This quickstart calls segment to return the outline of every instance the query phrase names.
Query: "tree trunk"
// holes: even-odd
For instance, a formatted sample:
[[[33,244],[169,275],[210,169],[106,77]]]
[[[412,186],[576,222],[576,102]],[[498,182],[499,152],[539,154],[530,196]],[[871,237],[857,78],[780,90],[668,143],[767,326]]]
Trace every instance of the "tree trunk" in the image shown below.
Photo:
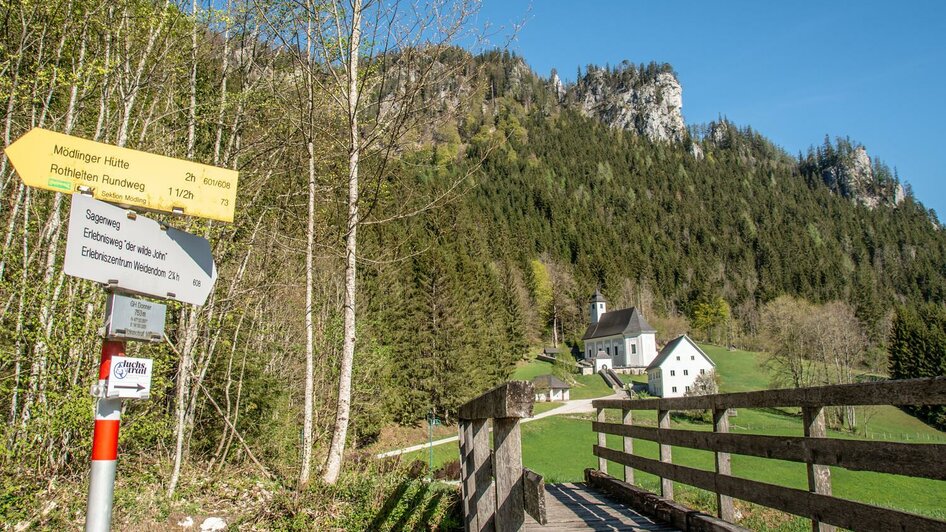
[[[352,370],[355,345],[356,323],[355,303],[356,291],[356,266],[357,228],[359,221],[358,203],[359,195],[359,174],[360,144],[358,115],[359,95],[359,59],[361,32],[362,0],[353,0],[352,5],[352,15],[351,36],[348,47],[348,115],[350,130],[348,192],[348,217],[346,241],[346,254],[343,349],[339,379],[336,419],[331,444],[323,473],[323,480],[331,485],[337,481],[341,468],[350,417]]]

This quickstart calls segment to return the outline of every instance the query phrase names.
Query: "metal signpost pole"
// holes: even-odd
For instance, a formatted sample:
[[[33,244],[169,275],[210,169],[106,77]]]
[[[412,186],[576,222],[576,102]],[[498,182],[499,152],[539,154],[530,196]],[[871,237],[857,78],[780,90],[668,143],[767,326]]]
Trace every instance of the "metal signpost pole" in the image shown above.
[[[110,527],[116,470],[119,427],[120,422],[121,398],[107,398],[105,394],[106,383],[110,375],[112,356],[124,356],[125,348],[124,342],[105,340],[102,347],[98,385],[92,389],[97,400],[92,452],[91,458],[92,462],[85,531],[90,532],[108,531]]]

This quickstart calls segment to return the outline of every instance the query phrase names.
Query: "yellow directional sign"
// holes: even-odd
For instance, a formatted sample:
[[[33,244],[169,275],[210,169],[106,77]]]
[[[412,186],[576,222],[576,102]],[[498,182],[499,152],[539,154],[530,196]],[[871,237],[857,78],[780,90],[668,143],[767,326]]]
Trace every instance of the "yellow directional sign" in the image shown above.
[[[216,167],[96,142],[35,127],[6,148],[6,154],[26,185],[69,194],[88,189],[96,199],[125,206],[168,212],[232,222],[235,206],[238,172]]]

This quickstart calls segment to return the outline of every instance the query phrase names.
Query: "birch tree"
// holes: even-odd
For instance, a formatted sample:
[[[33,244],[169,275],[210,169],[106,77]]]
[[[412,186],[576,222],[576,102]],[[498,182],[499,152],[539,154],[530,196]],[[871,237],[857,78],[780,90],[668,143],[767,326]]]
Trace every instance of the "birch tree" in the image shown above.
[[[478,43],[468,24],[478,8],[477,0],[425,0],[414,2],[375,0],[332,1],[315,4],[306,1],[307,21],[313,36],[311,62],[320,68],[312,80],[343,118],[343,127],[328,136],[331,148],[345,157],[346,170],[339,183],[345,205],[341,227],[344,244],[344,328],[336,402],[334,429],[322,473],[323,481],[334,483],[339,476],[350,423],[353,362],[356,344],[358,245],[358,230],[364,225],[382,223],[417,215],[452,196],[461,183],[428,197],[399,198],[400,209],[385,217],[375,216],[375,207],[384,199],[384,183],[390,172],[389,163],[403,145],[408,132],[430,129],[419,124],[436,118],[423,96],[425,91],[446,90],[443,84],[467,67],[466,61],[446,61],[445,57],[454,51],[450,45]],[[457,109],[439,110],[448,115]]]

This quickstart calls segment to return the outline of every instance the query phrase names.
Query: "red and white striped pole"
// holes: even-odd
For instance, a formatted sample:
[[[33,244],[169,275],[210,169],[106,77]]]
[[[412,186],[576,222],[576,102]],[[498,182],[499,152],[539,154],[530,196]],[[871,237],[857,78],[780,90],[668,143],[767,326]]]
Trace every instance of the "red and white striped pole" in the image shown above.
[[[92,460],[86,524],[85,531],[90,532],[108,531],[110,527],[116,470],[121,404],[121,398],[106,398],[105,393],[113,356],[124,356],[125,352],[124,342],[105,340],[102,346],[95,421],[91,459]]]

